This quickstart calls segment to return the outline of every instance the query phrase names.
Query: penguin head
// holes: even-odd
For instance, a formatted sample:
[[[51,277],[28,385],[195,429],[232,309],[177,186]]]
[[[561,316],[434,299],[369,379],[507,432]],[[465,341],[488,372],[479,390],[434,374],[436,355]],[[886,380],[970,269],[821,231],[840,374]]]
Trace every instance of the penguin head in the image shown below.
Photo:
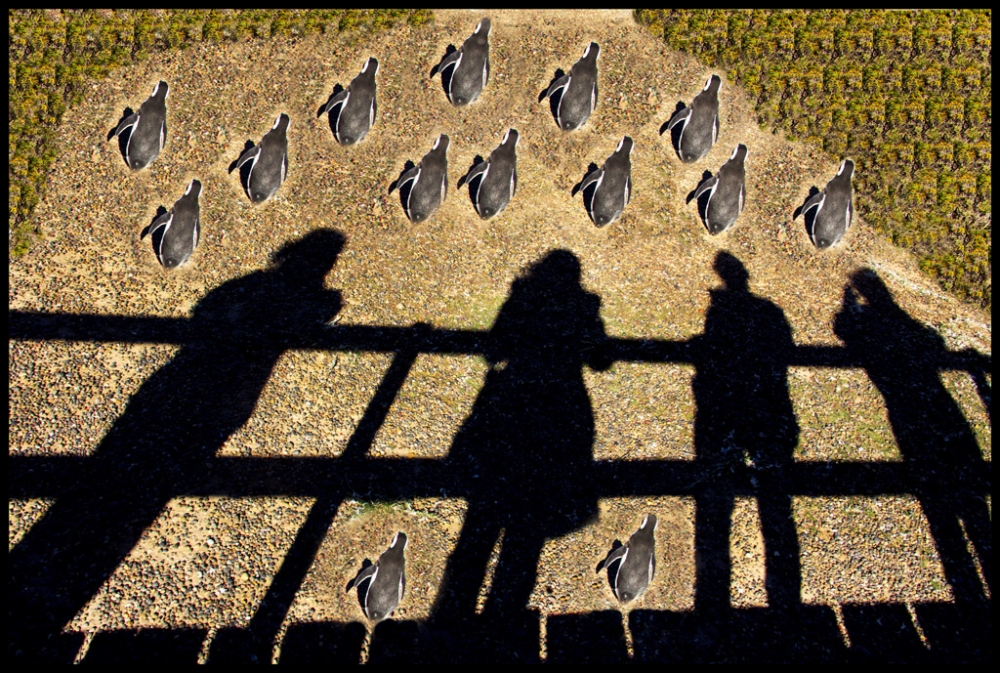
[[[721,78],[716,74],[712,74],[707,81],[703,91],[709,91],[716,94],[721,90],[721,86],[722,82]]]
[[[655,531],[658,525],[658,521],[655,515],[650,513],[645,516],[641,525],[640,524],[640,529],[647,529],[647,526],[649,526],[651,531]]]
[[[519,134],[517,130],[511,127],[506,133],[501,144],[503,145],[507,145],[508,141],[513,140],[513,146],[516,147],[519,142]]]
[[[169,93],[169,86],[167,82],[161,80],[157,84],[154,89],[151,95],[152,98],[160,97],[164,100],[166,99]]]
[[[851,180],[854,172],[855,166],[854,162],[850,159],[845,159],[842,163],[840,168],[836,176],[844,176],[847,180]]]
[[[290,126],[290,117],[285,113],[280,113],[277,118],[272,128],[273,130],[276,129],[282,131],[287,131]]]
[[[599,44],[595,42],[591,42],[586,49],[583,55],[583,59],[591,58],[595,61],[599,58],[600,52],[600,48]]]
[[[624,136],[618,145],[615,152],[617,153],[624,152],[625,156],[630,156],[632,150],[634,146],[633,140],[628,136]]]
[[[739,143],[734,150],[729,160],[737,160],[741,163],[745,161],[748,155],[748,149],[746,145],[742,143]]]
[[[197,179],[193,179],[187,188],[185,192],[185,196],[190,196],[197,201],[199,198],[202,191],[202,183]]]
[[[408,544],[408,538],[406,534],[400,531],[396,533],[390,546],[390,548],[396,549],[398,544],[400,550],[405,550]]]
[[[491,29],[491,20],[487,17],[481,20],[477,25],[474,34],[480,34],[484,37],[488,37],[490,33]]]
[[[450,141],[449,137],[445,134],[441,134],[437,139],[432,147],[432,151],[437,150],[447,153],[450,145]]]
[[[361,72],[370,75],[373,79],[377,74],[379,68],[379,64],[378,60],[374,57],[369,57],[366,61],[363,67]],[[372,70],[369,73],[369,68]]]

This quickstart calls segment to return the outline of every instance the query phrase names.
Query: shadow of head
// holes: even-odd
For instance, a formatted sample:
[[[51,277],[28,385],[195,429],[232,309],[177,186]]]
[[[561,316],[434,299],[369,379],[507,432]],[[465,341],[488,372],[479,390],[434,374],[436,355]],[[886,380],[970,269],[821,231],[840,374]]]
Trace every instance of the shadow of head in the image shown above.
[[[728,252],[722,251],[716,256],[713,268],[726,285],[726,289],[730,291],[743,292],[748,292],[748,281],[749,275],[745,267],[740,260]]]
[[[874,270],[866,268],[854,272],[850,277],[851,285],[870,307],[895,307],[896,303],[884,282]]]
[[[272,271],[279,274],[287,280],[295,281],[303,285],[311,285],[321,283],[336,261],[346,241],[345,237],[338,231],[330,229],[318,229],[286,244],[271,256]]]

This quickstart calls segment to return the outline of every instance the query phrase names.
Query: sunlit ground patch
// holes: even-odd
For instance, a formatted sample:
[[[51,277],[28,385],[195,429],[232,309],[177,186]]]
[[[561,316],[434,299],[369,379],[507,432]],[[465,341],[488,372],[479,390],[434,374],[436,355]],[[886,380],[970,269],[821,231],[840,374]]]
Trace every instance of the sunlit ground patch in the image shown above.
[[[34,524],[42,518],[55,501],[51,499],[31,498],[33,499],[10,499],[8,509],[9,533],[9,551],[15,547],[25,536]]]
[[[106,582],[68,626],[66,630],[90,632],[117,629],[193,626],[211,627],[246,626],[257,609],[307,513],[312,502],[310,498],[279,497],[271,498],[206,498],[184,497],[171,500]]]
[[[731,567],[730,602],[732,606],[738,608],[767,607],[768,603],[766,589],[765,543],[762,533],[758,503],[755,498],[736,498],[734,504],[730,532],[730,557]]]
[[[958,405],[974,433],[984,461],[991,461],[991,423],[982,398],[972,377],[967,372],[953,371],[942,371],[940,375],[943,384]],[[986,384],[991,387],[991,376],[985,376]]]

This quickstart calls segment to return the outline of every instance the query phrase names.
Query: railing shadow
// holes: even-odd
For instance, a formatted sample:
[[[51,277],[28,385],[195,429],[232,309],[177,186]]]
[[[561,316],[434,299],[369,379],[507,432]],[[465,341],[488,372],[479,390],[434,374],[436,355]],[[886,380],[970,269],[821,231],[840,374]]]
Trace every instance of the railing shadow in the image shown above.
[[[854,658],[925,662],[948,651],[963,661],[989,658],[990,523],[984,501],[991,491],[991,463],[982,460],[967,423],[937,377],[941,370],[969,371],[989,409],[991,358],[972,351],[948,352],[937,335],[905,315],[871,271],[854,277],[835,327],[845,347],[796,346],[781,308],[748,290],[746,269],[736,258],[721,252],[715,267],[725,286],[713,292],[703,334],[688,341],[608,338],[600,318],[600,298],[579,286],[580,261],[569,251],[552,251],[517,280],[490,331],[327,324],[340,308],[340,293],[324,290],[322,282],[345,242],[338,232],[322,229],[282,248],[272,268],[228,282],[204,297],[189,320],[9,312],[9,339],[175,343],[182,347],[172,361],[148,378],[91,457],[10,457],[9,498],[54,498],[56,502],[10,552],[9,653],[17,661],[73,661],[82,637],[61,630],[96,593],[170,499],[182,496],[310,496],[316,500],[248,628],[221,629],[211,643],[208,661],[270,662],[274,639],[343,499],[398,500],[431,495],[466,499],[470,510],[427,623],[387,621],[376,626],[369,654],[370,662],[538,661],[542,617],[527,606],[544,540],[573,531],[595,516],[599,497],[687,495],[696,501],[696,600],[693,612],[635,610],[629,617],[636,661],[846,661]],[[902,618],[893,606],[843,611],[852,645],[847,646],[830,608],[801,605],[798,541],[790,515],[792,496],[914,494],[924,508],[957,603],[916,606],[931,651],[915,633],[893,640],[879,630]],[[217,458],[219,447],[248,419],[278,357],[288,349],[392,352],[393,360],[342,455],[337,458]],[[618,361],[694,364],[696,460],[594,461],[594,418],[581,367],[603,370]],[[864,368],[883,395],[904,463],[808,463],[791,460],[799,429],[788,397],[787,372],[790,366]],[[418,354],[481,354],[492,365],[474,406],[442,460],[377,459],[367,454]],[[768,609],[736,610],[729,607],[729,521],[735,497],[757,498],[766,548]],[[619,613],[551,616],[547,623],[548,661],[623,661],[628,657]],[[363,640],[358,624],[291,625],[282,647],[282,661],[356,660]],[[196,630],[98,633],[85,660],[136,660],[166,652],[189,657]],[[503,550],[483,609],[475,605],[490,551],[499,539]],[[965,528],[987,579],[984,590],[961,531]],[[929,440],[947,437],[947,450]]]

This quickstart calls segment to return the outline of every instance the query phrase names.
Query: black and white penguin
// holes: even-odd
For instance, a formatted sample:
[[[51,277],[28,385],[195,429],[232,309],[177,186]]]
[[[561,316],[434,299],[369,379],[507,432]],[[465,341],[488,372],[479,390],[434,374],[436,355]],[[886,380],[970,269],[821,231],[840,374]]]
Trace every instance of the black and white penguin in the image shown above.
[[[124,133],[128,133],[124,151],[126,162],[132,170],[139,170],[148,166],[159,154],[165,145],[167,133],[165,102],[170,89],[166,81],[159,81],[150,97],[140,106],[139,110],[122,120],[113,134],[121,139]]]
[[[442,77],[442,85],[449,100],[454,106],[464,106],[477,100],[489,79],[489,36],[491,29],[490,18],[483,18],[478,24],[473,34],[465,41],[460,49],[447,53],[439,64],[432,69],[431,77],[439,73]]]
[[[175,203],[171,209],[154,220],[142,233],[140,238],[144,238],[147,234],[151,235],[154,248],[158,259],[165,268],[173,269],[187,262],[199,242],[200,236],[200,213],[199,198],[202,191],[202,184],[199,180],[193,179],[185,192]]]
[[[447,190],[447,152],[451,142],[447,135],[441,134],[435,142],[432,148],[422,159],[418,165],[414,166],[402,174],[399,179],[390,186],[390,193],[395,189],[399,188],[401,202],[408,218],[415,223],[420,223],[428,219],[437,209],[446,198]]]
[[[598,573],[603,569],[607,569],[611,586],[618,600],[625,603],[635,600],[646,590],[654,577],[655,569],[655,544],[654,533],[658,524],[656,516],[648,513],[637,531],[632,534],[626,544],[615,548],[597,566]]]
[[[516,129],[511,128],[506,133],[500,145],[491,152],[489,159],[474,166],[458,183],[458,187],[468,183],[470,196],[477,212],[482,219],[488,219],[500,213],[508,204],[515,194],[517,181],[516,148],[519,141],[519,135]]]
[[[565,74],[553,81],[549,88],[543,92],[539,98],[539,102],[545,98],[549,98],[553,114],[560,128],[569,131],[577,129],[585,123],[596,108],[598,97],[598,70],[597,63],[600,53],[600,46],[595,42],[590,42],[581,59],[574,64],[569,73]]]
[[[275,194],[286,178],[288,161],[287,156],[287,131],[290,125],[290,117],[282,112],[277,118],[271,130],[264,135],[259,144],[246,151],[235,165],[235,169],[240,169],[248,162],[252,162],[245,186],[250,199],[255,203],[262,203]]]
[[[745,168],[744,163],[748,153],[748,147],[740,142],[734,150],[730,158],[719,170],[716,174],[703,182],[694,193],[693,198],[698,199],[707,193],[707,200],[704,206],[703,221],[710,234],[714,235],[725,231],[732,227],[745,205]]]
[[[611,156],[606,160],[601,168],[590,173],[573,191],[573,196],[579,191],[583,192],[584,204],[593,222],[600,227],[614,222],[621,214],[624,208],[630,202],[631,188],[631,166],[630,155],[634,144],[630,137],[624,136]]]
[[[717,140],[719,129],[719,102],[718,95],[723,81],[718,75],[714,74],[709,77],[703,90],[695,97],[690,106],[682,108],[674,113],[670,120],[659,129],[661,135],[667,130],[673,131],[675,127],[679,127],[679,135],[672,134],[678,155],[685,164],[700,160],[707,154]]]
[[[801,211],[805,219],[807,231],[816,248],[825,249],[838,244],[851,224],[853,212],[852,195],[853,197],[852,181],[855,165],[851,159],[845,159],[836,176],[829,181],[823,191],[814,195],[805,202]]]
[[[390,546],[374,564],[365,564],[356,577],[347,584],[347,591],[357,587],[359,602],[367,618],[374,622],[382,621],[394,611],[402,599],[405,589],[405,561],[404,552],[408,544],[406,533],[398,532],[394,537]]]
[[[377,111],[376,92],[376,77],[379,67],[379,61],[373,57],[368,57],[362,70],[351,82],[347,88],[333,93],[325,105],[319,109],[317,117],[327,112],[330,116],[330,124],[337,142],[346,146],[356,144],[364,138],[373,125]]]

